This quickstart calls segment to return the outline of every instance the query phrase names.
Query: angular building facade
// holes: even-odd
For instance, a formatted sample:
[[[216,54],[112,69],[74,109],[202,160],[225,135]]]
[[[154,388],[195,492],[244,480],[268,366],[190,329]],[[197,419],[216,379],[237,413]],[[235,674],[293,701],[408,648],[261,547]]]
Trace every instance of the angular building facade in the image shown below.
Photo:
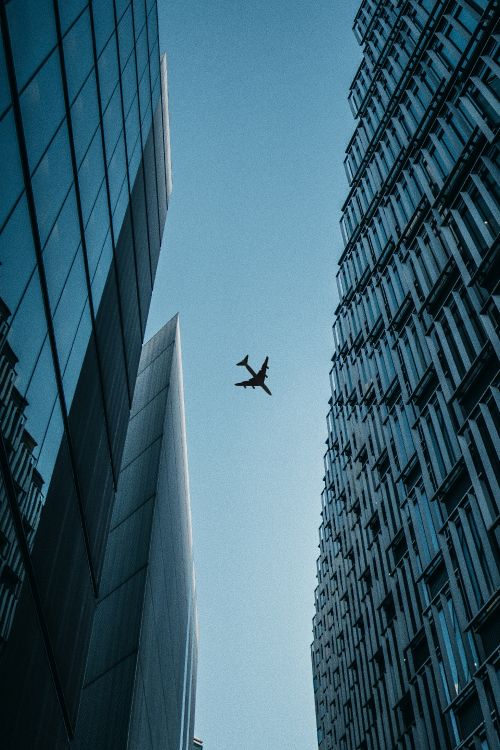
[[[144,345],[140,362],[102,574],[74,746],[80,750],[136,749],[145,750],[193,750],[197,648],[197,627],[191,532],[190,506],[179,325],[177,316]]]
[[[107,583],[103,566],[147,317],[171,188],[165,60],[160,61],[156,2],[152,0],[20,0],[0,4],[0,139],[3,164],[0,174],[0,687],[1,748],[68,748],[79,742],[85,676],[96,605]]]
[[[345,242],[338,274],[340,300],[335,317],[330,402],[312,652],[319,750],[453,749],[490,750],[499,747],[500,534],[498,525],[500,492],[499,307],[499,256],[500,200],[497,134],[499,118],[498,0],[363,0],[353,26],[364,55],[348,95],[357,123],[344,160],[350,187],[340,220]]]

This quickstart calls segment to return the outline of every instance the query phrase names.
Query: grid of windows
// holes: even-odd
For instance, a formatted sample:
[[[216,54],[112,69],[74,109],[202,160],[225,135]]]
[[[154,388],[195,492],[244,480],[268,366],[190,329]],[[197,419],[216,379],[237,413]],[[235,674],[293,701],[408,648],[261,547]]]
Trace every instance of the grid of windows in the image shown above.
[[[7,747],[64,747],[74,731],[95,599],[99,589],[105,544],[167,208],[168,160],[165,154],[164,119],[156,1],[150,0],[22,0],[0,4],[0,136],[3,163],[0,172],[0,411],[2,480],[0,498],[0,670],[2,677],[2,742]]]
[[[498,619],[500,564],[498,525],[500,496],[498,250],[500,207],[497,133],[500,116],[498,0],[362,0],[353,28],[363,50],[363,60],[351,86],[349,102],[358,122],[344,159],[350,190],[342,211],[341,226],[345,242],[338,270],[339,303],[333,328],[335,346],[330,376],[331,392],[320,537],[312,653],[319,750],[495,748],[499,742]]]

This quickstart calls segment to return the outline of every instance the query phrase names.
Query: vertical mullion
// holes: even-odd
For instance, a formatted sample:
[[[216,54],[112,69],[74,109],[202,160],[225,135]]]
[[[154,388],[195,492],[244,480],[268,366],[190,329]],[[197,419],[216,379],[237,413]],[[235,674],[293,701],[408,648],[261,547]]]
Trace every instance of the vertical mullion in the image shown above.
[[[89,0],[89,8],[92,42],[92,50],[95,70],[100,132],[103,157],[107,201],[109,220],[109,229],[112,243],[113,253],[113,258],[112,263],[116,282],[118,303],[118,311],[122,343],[123,354],[125,365],[125,374],[130,408],[133,394],[133,388],[130,382],[127,364],[127,359],[125,343],[125,332],[123,316],[121,294],[116,259],[116,241],[114,233],[110,190],[104,131],[104,125],[97,52],[93,8],[93,0]],[[121,72],[118,60],[119,74],[120,78]],[[116,26],[113,33],[117,34]]]
[[[45,274],[42,259],[42,249],[36,214],[35,200],[32,188],[27,149],[23,128],[21,111],[5,4],[0,2],[0,24],[5,54],[6,66],[18,143],[33,242],[50,347],[63,424],[68,445],[72,473],[79,505],[83,504],[76,472],[59,362]],[[15,485],[11,472],[6,447],[0,429],[0,463],[20,551],[26,569],[51,672],[67,731],[71,738],[74,733],[54,652],[45,618],[44,610],[22,522]],[[87,545],[87,539],[84,538],[91,579],[95,591],[95,582]]]
[[[114,488],[117,488],[117,478],[112,457],[112,451],[111,430],[106,405],[106,400],[104,396],[103,374],[99,343],[97,337],[96,319],[93,301],[84,222],[82,209],[80,188],[78,178],[78,169],[76,157],[69,96],[60,19],[58,5],[58,0],[53,0],[54,11],[58,41],[58,47],[61,71],[68,132],[72,167],[74,179],[74,186],[77,208],[78,220],[82,247],[88,298],[92,329],[96,345],[96,358],[99,376],[99,383],[103,406],[103,410],[106,428],[106,438],[108,445]]]
[[[151,290],[153,286],[153,278],[151,254],[151,236],[147,206],[148,195],[146,186],[145,165],[144,157],[145,155],[145,144],[142,129],[142,116],[140,106],[139,74],[137,60],[137,48],[136,44],[137,38],[133,5],[131,2],[131,8],[132,26],[134,38],[133,52],[135,61],[135,73],[137,93],[137,104],[139,112],[139,133],[141,148],[142,179],[143,185],[145,204],[145,211],[147,238],[148,245],[149,263]],[[146,21],[147,24],[147,16]]]
[[[129,201],[129,210],[132,234],[133,253],[136,282],[136,290],[141,330],[141,336],[145,329],[147,318],[146,312],[141,310],[141,302],[139,284],[139,278],[137,256],[136,234],[133,209],[132,208],[132,187],[130,181],[128,150],[125,122],[125,114],[123,100],[123,93],[122,74],[119,39],[118,28],[118,21],[116,9],[116,2],[113,0],[113,9],[116,31],[115,35],[119,74],[120,103],[121,109],[122,125],[126,164],[126,176]],[[138,104],[139,102],[139,93],[137,90]],[[139,128],[140,126],[140,112],[139,114]],[[134,48],[135,46],[135,37],[134,39]]]
[[[146,40],[148,52],[148,63],[150,99],[152,116],[152,128],[151,126],[154,160],[155,181],[156,191],[156,208],[158,220],[159,234],[159,242],[161,246],[161,225],[159,205],[158,175],[157,172],[157,158],[156,149],[155,130],[154,115],[152,95],[151,57],[152,50],[150,49],[149,40],[149,18],[147,6],[147,0],[144,0],[145,16],[145,26]],[[160,65],[159,48],[158,51],[158,59],[157,64]],[[161,76],[161,71],[159,71],[159,75]],[[149,13],[153,13],[152,9]]]

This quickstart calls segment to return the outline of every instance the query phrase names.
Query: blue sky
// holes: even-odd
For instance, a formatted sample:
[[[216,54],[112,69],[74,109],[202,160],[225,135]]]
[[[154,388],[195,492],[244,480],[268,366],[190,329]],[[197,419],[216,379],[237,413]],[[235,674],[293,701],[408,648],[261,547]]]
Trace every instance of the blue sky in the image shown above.
[[[335,263],[342,246],[338,222],[347,187],[342,156],[354,124],[345,96],[360,56],[351,28],[358,3],[342,0],[160,0],[160,45],[168,52],[171,135],[174,186],[148,326],[149,337],[176,312],[180,311],[200,633],[196,730],[208,750],[313,749],[316,745],[310,650],[324,448],[332,319],[336,302]],[[274,394],[233,388],[243,373],[235,365],[246,353],[255,367],[269,354],[269,386]]]

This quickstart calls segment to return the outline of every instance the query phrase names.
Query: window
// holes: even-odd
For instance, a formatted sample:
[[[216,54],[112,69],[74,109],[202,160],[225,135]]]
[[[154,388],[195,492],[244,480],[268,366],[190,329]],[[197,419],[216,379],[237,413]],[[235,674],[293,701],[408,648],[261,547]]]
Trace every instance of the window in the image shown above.
[[[57,44],[56,31],[52,0],[24,0],[24,3],[16,3],[6,6],[18,87],[22,89],[44,59]]]
[[[48,150],[42,159],[32,178],[32,184],[35,200],[38,225],[42,246],[45,244],[73,180],[67,128],[64,124],[57,133]]]
[[[63,41],[65,66],[70,104],[73,102],[87,77],[94,63],[89,11],[86,10],[67,34]]]
[[[34,170],[65,115],[65,109],[62,83],[58,53],[55,50],[20,96],[20,101],[29,162],[31,171]]]

